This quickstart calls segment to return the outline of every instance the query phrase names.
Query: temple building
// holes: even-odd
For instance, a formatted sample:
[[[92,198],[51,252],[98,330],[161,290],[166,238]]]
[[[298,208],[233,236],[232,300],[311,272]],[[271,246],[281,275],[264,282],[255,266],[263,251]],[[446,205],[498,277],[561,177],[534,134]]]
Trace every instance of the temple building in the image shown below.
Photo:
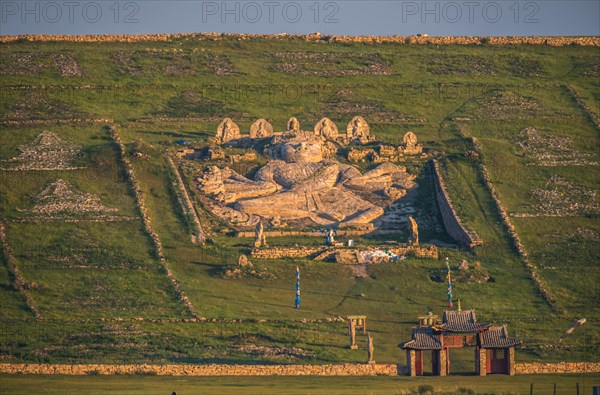
[[[419,317],[419,326],[414,328],[412,334],[413,339],[400,345],[407,353],[407,362],[410,376],[423,376],[423,356],[425,351],[432,351],[432,371],[434,375],[445,376],[450,373],[450,348],[475,347],[475,373],[481,376],[497,373],[514,375],[514,347],[522,344],[520,340],[508,337],[508,332],[506,326],[493,326],[489,324],[478,323],[476,319],[475,310],[456,311],[445,311],[441,323],[438,323],[438,317],[431,314]]]

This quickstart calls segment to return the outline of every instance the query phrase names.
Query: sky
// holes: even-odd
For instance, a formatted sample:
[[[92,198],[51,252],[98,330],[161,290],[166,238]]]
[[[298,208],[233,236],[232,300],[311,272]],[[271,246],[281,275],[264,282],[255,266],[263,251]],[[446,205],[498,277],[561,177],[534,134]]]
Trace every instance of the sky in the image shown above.
[[[138,0],[130,1],[100,0],[90,1],[68,0],[16,1],[0,0],[0,35],[31,34],[138,34],[199,32],[308,34],[316,32],[338,35],[409,35],[426,33],[432,36],[447,35],[471,36],[476,35],[500,36],[541,35],[577,35],[600,36],[600,0],[476,1],[472,0],[456,1],[349,0],[327,1],[303,0],[212,1],[194,0]]]

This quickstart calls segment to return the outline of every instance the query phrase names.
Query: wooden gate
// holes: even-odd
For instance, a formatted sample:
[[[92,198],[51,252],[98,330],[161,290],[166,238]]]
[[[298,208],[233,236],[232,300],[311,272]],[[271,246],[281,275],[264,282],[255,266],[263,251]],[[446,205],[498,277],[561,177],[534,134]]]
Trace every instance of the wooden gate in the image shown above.
[[[423,374],[423,352],[420,350],[416,350],[415,353],[415,363],[416,375],[418,376],[422,376]]]
[[[506,349],[487,349],[487,356],[486,360],[487,364],[487,373],[492,374],[496,373],[507,374],[508,372],[508,353]]]

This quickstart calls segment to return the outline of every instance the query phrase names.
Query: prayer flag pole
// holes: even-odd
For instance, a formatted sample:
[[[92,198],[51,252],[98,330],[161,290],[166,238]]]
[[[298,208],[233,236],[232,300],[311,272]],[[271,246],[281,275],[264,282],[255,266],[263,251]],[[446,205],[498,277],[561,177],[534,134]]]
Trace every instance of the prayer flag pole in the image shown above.
[[[451,272],[449,264],[448,257],[446,257],[447,275],[447,288],[448,306],[451,307],[453,306],[452,299],[452,287],[451,276]]]
[[[298,266],[296,269],[296,289],[295,304],[295,308],[298,309],[300,308],[301,299],[300,298],[300,271]]]

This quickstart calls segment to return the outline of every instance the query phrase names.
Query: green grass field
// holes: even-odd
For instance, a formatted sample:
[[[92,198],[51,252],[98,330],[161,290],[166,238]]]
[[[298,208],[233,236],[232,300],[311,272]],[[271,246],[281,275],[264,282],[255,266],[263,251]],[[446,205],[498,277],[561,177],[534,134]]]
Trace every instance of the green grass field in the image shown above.
[[[323,116],[331,117],[341,131],[354,115],[362,115],[380,140],[399,145],[406,130],[414,131],[428,150],[440,160],[451,197],[465,223],[479,234],[485,244],[472,250],[441,248],[441,258],[478,260],[493,282],[455,282],[455,294],[465,308],[475,308],[480,322],[507,323],[511,334],[524,339],[524,347],[516,352],[517,361],[598,361],[600,356],[599,233],[597,186],[600,182],[599,134],[589,111],[581,106],[565,87],[573,87],[596,115],[600,113],[600,85],[596,76],[600,55],[598,48],[530,46],[471,46],[328,44],[291,39],[274,41],[264,39],[207,41],[188,38],[169,42],[90,44],[22,42],[2,45],[0,87],[0,161],[16,156],[18,146],[32,141],[43,129],[84,147],[75,170],[37,171],[0,171],[0,213],[17,266],[25,278],[29,295],[46,320],[36,322],[16,288],[5,255],[0,270],[0,361],[63,363],[306,363],[365,362],[366,350],[348,351],[345,323],[325,322],[325,318],[366,313],[375,342],[377,362],[403,363],[406,355],[396,346],[407,339],[418,315],[430,311],[441,314],[446,305],[445,284],[434,279],[443,268],[443,261],[413,259],[370,267],[368,278],[356,278],[348,267],[305,260],[260,261],[254,263],[271,274],[265,278],[227,279],[222,269],[250,250],[251,240],[226,236],[226,227],[201,211],[202,223],[211,228],[213,244],[194,245],[176,203],[165,157],[180,139],[203,145],[224,116],[231,116],[245,133],[256,118],[265,117],[279,131],[292,115],[308,130]],[[113,222],[18,222],[44,187],[60,177],[81,190],[99,196],[103,204],[134,220]],[[112,119],[126,145],[155,231],[159,234],[170,269],[199,314],[209,319],[206,323],[176,322],[190,316],[155,256],[113,141],[103,123],[24,124],[68,118]],[[512,245],[479,169],[479,162],[486,166],[504,205],[511,214],[539,214],[541,209],[586,203],[566,217],[510,217],[534,263],[562,309],[558,313],[544,301]],[[183,387],[224,385],[218,379],[108,378],[39,378],[3,376],[1,386],[13,394],[22,379],[41,389],[50,382],[81,389],[93,383],[118,392],[120,384],[135,393],[140,388],[181,383]],[[561,142],[561,158],[572,161],[551,167],[517,144],[522,129],[532,128]],[[420,380],[365,379],[314,379],[314,394],[330,384],[338,393],[350,393],[375,380],[382,394],[418,386]],[[468,386],[477,390],[526,392],[530,377],[492,378]],[[244,353],[236,347],[249,344],[303,348],[311,354],[305,357],[277,357]],[[540,202],[535,191],[544,189],[553,174],[563,178],[584,196],[565,189],[555,202]],[[422,161],[407,162],[409,170],[421,172],[421,209],[428,210],[433,203]],[[80,73],[64,77],[51,55],[59,53],[73,58]],[[589,322],[558,347],[556,341],[573,321],[584,316]],[[258,379],[235,379],[237,389],[251,393],[269,387]],[[295,266],[302,271],[302,310],[293,309]],[[323,240],[314,238],[270,238],[270,245],[315,244]],[[473,355],[460,353],[452,360],[457,372],[469,372]],[[482,148],[480,160],[465,159],[463,152],[473,149],[465,135],[477,138]],[[308,385],[298,379],[273,379],[275,385]],[[147,158],[138,160],[130,154],[142,146]],[[357,243],[371,244],[386,240],[358,238]],[[422,242],[445,236],[423,233]],[[460,385],[460,380],[436,381],[440,385]],[[259,162],[246,165],[244,172],[254,171]],[[583,378],[558,378],[570,383]],[[321,60],[318,68],[307,56]],[[555,156],[553,148],[541,147]]]
[[[3,394],[9,395],[38,393],[67,395],[84,393],[89,394],[117,394],[121,395],[148,394],[171,394],[174,390],[178,395],[195,394],[302,394],[413,394],[425,393],[426,388],[431,388],[438,394],[496,394],[529,394],[533,384],[533,394],[545,395],[554,393],[556,383],[556,395],[567,395],[576,394],[578,384],[581,394],[591,393],[591,388],[600,384],[598,377],[589,375],[551,375],[525,376],[449,377],[392,378],[388,377],[315,377],[311,378],[291,377],[212,377],[208,378],[190,377],[122,376],[103,377],[99,376],[70,377],[66,376],[14,376],[0,375],[0,388]]]

